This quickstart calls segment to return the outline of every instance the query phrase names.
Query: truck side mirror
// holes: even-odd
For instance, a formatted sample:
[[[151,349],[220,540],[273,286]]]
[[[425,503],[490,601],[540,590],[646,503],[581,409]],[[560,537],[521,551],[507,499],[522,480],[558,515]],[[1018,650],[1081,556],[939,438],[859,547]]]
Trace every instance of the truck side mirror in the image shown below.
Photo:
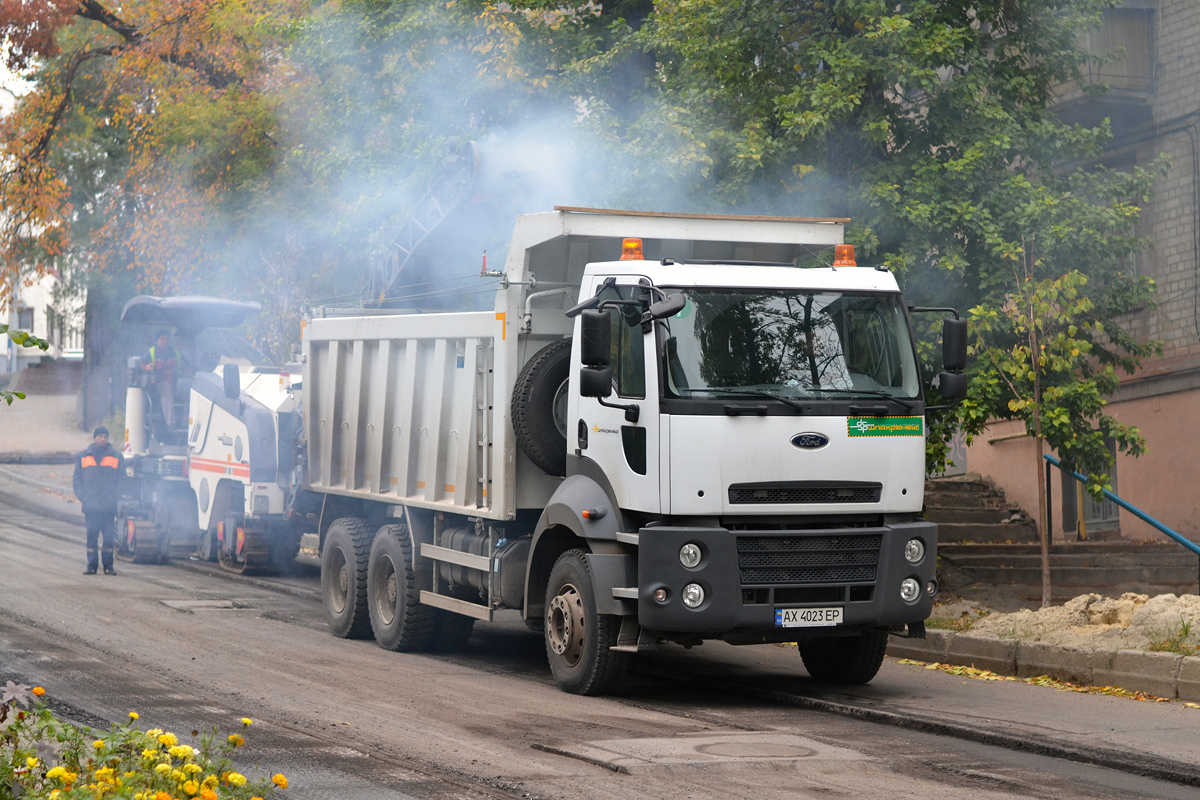
[[[944,401],[952,402],[966,398],[969,381],[968,376],[964,373],[940,372],[939,377],[939,391]]]
[[[237,364],[227,363],[223,367],[223,375],[224,393],[226,397],[232,400],[238,400],[240,397],[240,372]]]
[[[581,311],[580,332],[581,362],[585,365],[593,367],[604,367],[609,365],[611,356],[611,319],[609,310],[589,310]],[[609,396],[607,395],[586,395],[582,396]]]
[[[965,369],[967,365],[967,320],[963,318],[946,318],[943,322],[942,342],[943,346],[943,368],[948,371],[955,372]]]
[[[686,305],[686,299],[684,295],[679,294],[669,296],[662,300],[655,303],[651,304],[647,310],[650,319],[663,319],[674,315],[683,310]]]
[[[579,391],[581,397],[606,398],[612,394],[612,370],[607,367],[595,367],[585,366],[579,372]]]

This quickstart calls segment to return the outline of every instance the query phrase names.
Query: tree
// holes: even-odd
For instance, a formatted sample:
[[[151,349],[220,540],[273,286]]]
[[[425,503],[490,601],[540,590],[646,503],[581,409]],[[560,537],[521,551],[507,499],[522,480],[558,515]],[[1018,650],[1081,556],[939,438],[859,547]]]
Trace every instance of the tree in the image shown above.
[[[49,350],[49,342],[38,338],[29,333],[15,329],[4,323],[0,323],[0,334],[6,334],[16,345],[26,347],[35,347],[44,351]],[[26,395],[22,392],[0,389],[0,397],[7,405],[11,405],[14,399],[25,399]]]

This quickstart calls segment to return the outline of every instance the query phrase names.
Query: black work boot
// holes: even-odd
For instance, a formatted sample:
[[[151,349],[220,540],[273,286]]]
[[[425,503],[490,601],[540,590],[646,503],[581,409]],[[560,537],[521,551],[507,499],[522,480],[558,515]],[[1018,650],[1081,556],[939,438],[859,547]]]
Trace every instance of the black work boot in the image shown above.
[[[117,574],[113,566],[105,566],[103,571],[105,575],[115,575]]]
[[[97,574],[97,568],[89,566],[83,572],[84,575],[93,575]]]

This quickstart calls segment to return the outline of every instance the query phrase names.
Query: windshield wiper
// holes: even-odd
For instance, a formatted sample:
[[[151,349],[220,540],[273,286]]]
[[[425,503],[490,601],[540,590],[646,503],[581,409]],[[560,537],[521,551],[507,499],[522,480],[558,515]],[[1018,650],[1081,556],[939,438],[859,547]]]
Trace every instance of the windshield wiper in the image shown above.
[[[746,390],[715,388],[689,388],[684,390],[693,393],[719,393],[732,395],[751,396],[767,398],[781,402],[803,412],[805,408],[802,403],[797,400],[763,391],[757,390]]]
[[[882,391],[869,389],[847,389],[825,388],[809,388],[813,392],[819,392],[852,395],[864,395],[882,398],[898,403],[907,410],[911,410],[915,404]]]

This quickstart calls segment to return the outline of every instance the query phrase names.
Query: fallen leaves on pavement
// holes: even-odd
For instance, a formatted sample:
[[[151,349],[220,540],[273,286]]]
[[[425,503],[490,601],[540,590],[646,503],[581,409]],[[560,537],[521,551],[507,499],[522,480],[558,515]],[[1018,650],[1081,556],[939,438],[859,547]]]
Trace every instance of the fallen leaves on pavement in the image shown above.
[[[1115,686],[1094,686],[1061,681],[1045,675],[1025,678],[1001,675],[985,669],[934,662],[925,662],[909,659],[898,659],[897,664],[919,666],[927,670],[936,670],[976,680],[1020,682],[1031,685],[1047,687],[1063,691],[1119,697],[1142,701],[1161,702],[1172,702],[1171,698],[1160,697],[1142,691],[1131,691]],[[1188,702],[1181,704],[1185,708],[1200,708],[1200,704]]]

